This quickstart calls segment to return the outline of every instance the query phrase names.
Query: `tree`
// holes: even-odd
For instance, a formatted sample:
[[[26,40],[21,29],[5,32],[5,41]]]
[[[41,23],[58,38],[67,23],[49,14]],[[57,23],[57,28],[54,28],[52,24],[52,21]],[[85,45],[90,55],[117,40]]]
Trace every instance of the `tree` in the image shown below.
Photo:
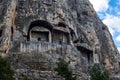
[[[55,68],[55,71],[59,72],[58,73],[58,75],[60,75],[66,79],[64,80],[76,80],[76,77],[73,77],[71,68],[69,68],[69,63],[71,62],[67,62],[62,59],[59,59],[59,62],[57,62],[57,68]]]
[[[10,63],[11,62],[9,62],[5,59],[0,56],[0,80],[16,80],[13,78],[14,72],[11,68]]]
[[[105,68],[102,67],[98,64],[94,64],[88,68],[88,72],[91,78],[91,80],[109,80],[109,75],[105,69]]]

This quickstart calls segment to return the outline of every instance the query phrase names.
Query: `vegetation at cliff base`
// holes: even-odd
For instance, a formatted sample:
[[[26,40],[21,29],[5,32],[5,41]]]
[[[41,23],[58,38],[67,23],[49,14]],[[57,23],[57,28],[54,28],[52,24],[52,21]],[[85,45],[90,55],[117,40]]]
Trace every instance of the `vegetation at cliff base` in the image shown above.
[[[11,68],[10,63],[5,59],[0,56],[0,80],[16,80],[13,78],[14,72]]]
[[[98,64],[94,64],[88,68],[88,72],[90,76],[90,80],[109,80],[109,75],[105,69],[106,68],[104,68]]]
[[[62,59],[59,59],[59,62],[57,62],[57,68],[55,68],[55,72],[56,71],[59,73],[57,74],[65,78],[65,80],[76,80],[76,77],[73,77],[72,70],[73,69],[69,68],[69,63],[71,62],[67,62]]]

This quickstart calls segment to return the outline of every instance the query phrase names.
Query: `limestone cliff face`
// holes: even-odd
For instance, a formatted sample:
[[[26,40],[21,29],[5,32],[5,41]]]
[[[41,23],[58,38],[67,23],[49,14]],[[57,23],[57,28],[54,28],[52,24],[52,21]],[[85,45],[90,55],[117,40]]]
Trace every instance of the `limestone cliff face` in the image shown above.
[[[15,0],[10,1],[4,0],[6,1],[1,1],[0,4],[1,11],[0,16],[0,31],[1,29],[0,33],[1,32],[0,36],[1,34],[0,39],[0,43],[1,41],[0,47],[0,51],[5,52],[7,52],[10,46],[11,38],[11,33],[12,35],[11,30],[11,26],[12,28],[13,24],[15,17],[14,18],[15,14],[16,2]]]
[[[117,54],[118,56],[118,51],[115,46],[110,33],[109,32],[107,27],[101,21],[98,17],[92,6],[88,0],[8,0],[3,0],[0,4],[0,29],[1,33],[0,44],[0,50],[2,54],[8,53],[10,59],[13,65],[13,66],[16,70],[16,76],[20,78],[21,80],[22,76],[20,75],[27,75],[31,77],[31,79],[36,80],[45,80],[45,78],[53,80],[53,79],[60,80],[64,80],[59,76],[56,77],[57,74],[54,70],[55,64],[58,60],[58,58],[63,58],[67,61],[71,61],[71,66],[78,80],[84,80],[86,77],[86,70],[88,66],[89,65],[93,63],[100,63],[100,64],[105,66],[108,70],[109,71],[114,71],[111,75],[115,73],[115,70],[119,68],[118,62],[116,58]]]

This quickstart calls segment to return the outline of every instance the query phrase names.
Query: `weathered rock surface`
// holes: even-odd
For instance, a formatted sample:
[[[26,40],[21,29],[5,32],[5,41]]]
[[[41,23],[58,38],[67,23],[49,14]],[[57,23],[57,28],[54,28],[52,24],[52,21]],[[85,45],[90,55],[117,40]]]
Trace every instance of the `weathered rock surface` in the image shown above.
[[[98,17],[92,6],[88,0],[8,0],[2,0],[0,3],[0,31],[1,35],[0,40],[0,50],[1,54],[7,54],[8,58],[11,62],[13,67],[16,71],[16,80],[20,80],[22,79],[24,75],[28,75],[32,80],[63,80],[62,76],[58,76],[54,70],[54,68],[59,58],[62,58],[66,60],[71,62],[70,66],[77,77],[78,80],[86,80],[87,78],[87,72],[86,72],[88,65],[92,64],[93,63],[100,63],[100,64],[105,66],[108,71],[109,71],[111,76],[113,76],[114,75],[116,70],[120,68],[119,62],[117,56],[119,54],[117,49],[108,30],[107,26],[102,23],[102,22]]]

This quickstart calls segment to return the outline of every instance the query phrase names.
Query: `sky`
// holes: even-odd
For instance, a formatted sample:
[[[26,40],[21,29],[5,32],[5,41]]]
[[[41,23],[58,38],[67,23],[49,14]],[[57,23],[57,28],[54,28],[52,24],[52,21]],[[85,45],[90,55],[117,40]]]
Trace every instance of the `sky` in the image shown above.
[[[120,53],[120,0],[89,0],[93,5],[93,6],[99,17],[102,21],[102,22],[108,26],[110,32],[117,47]]]

